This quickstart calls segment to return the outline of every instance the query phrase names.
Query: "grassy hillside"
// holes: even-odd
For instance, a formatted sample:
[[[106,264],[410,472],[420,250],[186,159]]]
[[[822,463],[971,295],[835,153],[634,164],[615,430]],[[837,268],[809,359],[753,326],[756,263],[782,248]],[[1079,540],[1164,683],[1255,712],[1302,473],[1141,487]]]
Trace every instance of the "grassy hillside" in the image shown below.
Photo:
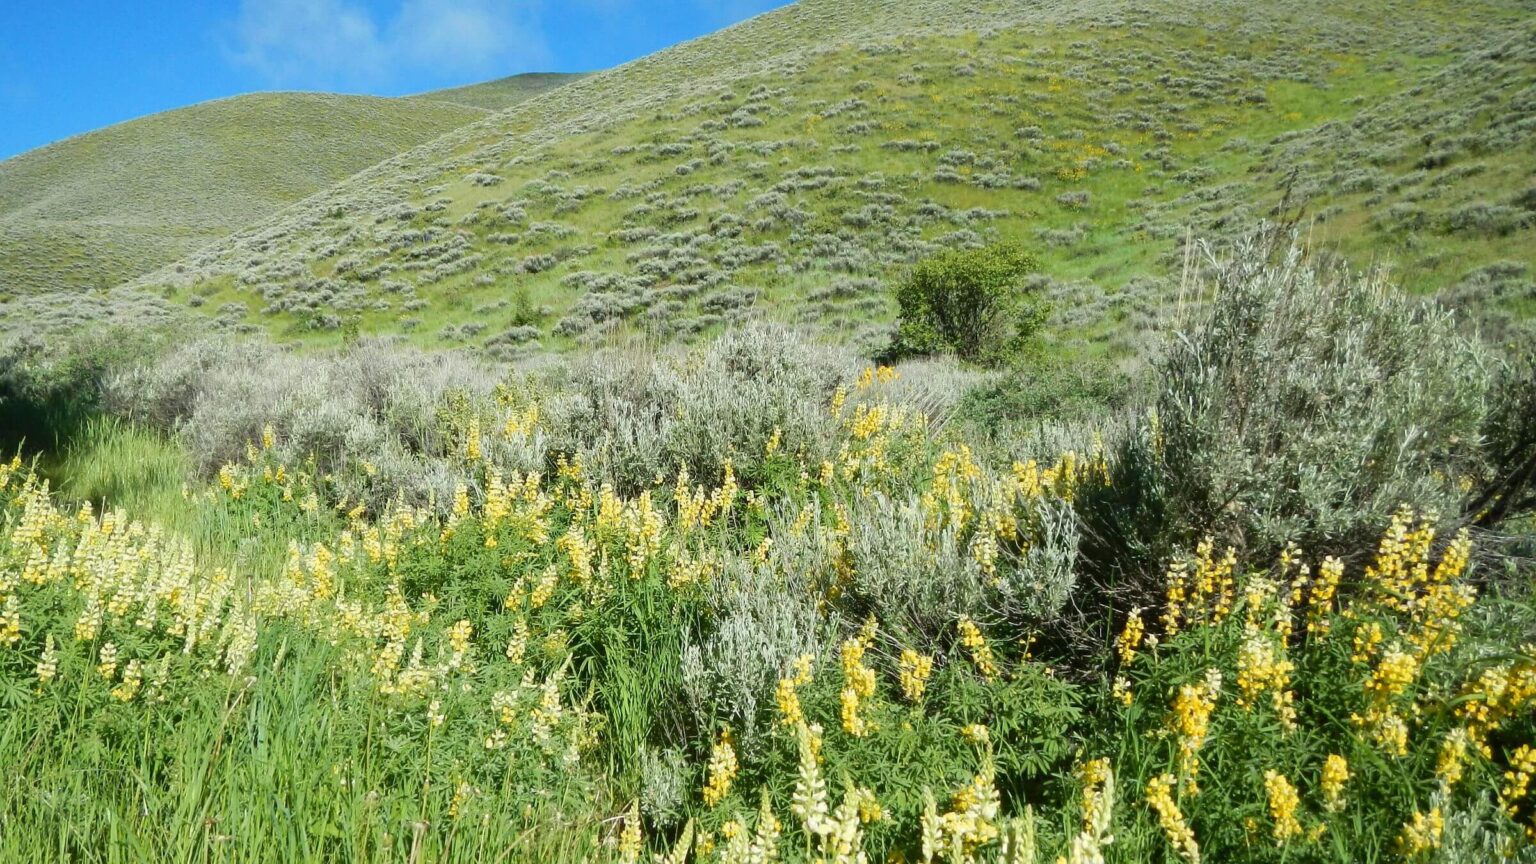
[[[384,163],[141,284],[285,338],[327,340],[349,330],[404,333],[420,345],[469,346],[503,357],[597,340],[618,326],[684,340],[757,316],[806,324],[868,348],[883,343],[893,313],[884,286],[909,263],[938,249],[1012,238],[1040,251],[1057,318],[1054,333],[1113,356],[1135,354],[1176,292],[1188,236],[1218,240],[1264,216],[1296,221],[1311,239],[1337,243],[1357,264],[1396,261],[1410,290],[1458,289],[1479,310],[1494,293],[1528,311],[1533,254],[1532,31],[1521,2],[1355,4],[926,2],[811,0],[567,86]],[[1497,288],[1472,272],[1496,263]]]
[[[525,73],[485,82],[424,93],[410,98],[458,104],[498,111],[508,108],[528,99],[581,78],[586,73]]]
[[[300,93],[267,93],[218,100],[131,121],[53,144],[0,163],[0,294],[107,287],[160,267],[379,161],[485,114],[472,106],[427,101]]]

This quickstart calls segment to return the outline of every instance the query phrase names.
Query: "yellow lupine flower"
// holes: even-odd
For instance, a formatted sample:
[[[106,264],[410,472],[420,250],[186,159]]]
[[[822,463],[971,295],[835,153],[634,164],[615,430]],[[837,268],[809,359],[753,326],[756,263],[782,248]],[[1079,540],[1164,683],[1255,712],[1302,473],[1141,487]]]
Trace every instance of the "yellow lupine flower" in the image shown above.
[[[20,602],[18,594],[9,594],[0,605],[0,646],[10,647],[19,642],[21,638]]]
[[[1444,819],[1440,808],[1436,805],[1427,813],[1416,810],[1409,822],[1405,823],[1398,839],[1398,844],[1401,851],[1407,858],[1417,858],[1425,855],[1440,847],[1444,828]]]
[[[844,681],[844,686],[840,693],[841,721],[846,732],[857,737],[865,736],[872,728],[860,710],[860,701],[873,697],[875,690],[875,671],[864,664],[862,660],[868,644],[864,638],[857,637],[843,641],[841,648],[841,662]]]
[[[1173,730],[1177,736],[1180,779],[1188,783],[1191,795],[1199,792],[1196,777],[1200,764],[1198,752],[1205,742],[1208,734],[1210,718],[1220,693],[1222,677],[1219,670],[1212,668],[1207,670],[1204,682],[1198,685],[1188,684],[1180,686],[1173,704]]]
[[[622,831],[619,838],[618,851],[619,861],[623,864],[637,864],[641,855],[643,841],[641,827],[638,800],[632,801],[625,814]]]
[[[914,703],[921,703],[927,682],[933,671],[933,657],[921,654],[910,648],[903,650],[898,659],[898,668],[900,684],[904,697]]]
[[[132,659],[125,665],[120,683],[111,691],[111,695],[116,699],[123,702],[131,701],[137,694],[142,683],[142,663],[137,659]]]
[[[1268,801],[1268,807],[1273,823],[1273,835],[1276,840],[1283,844],[1301,833],[1301,826],[1295,815],[1300,801],[1298,791],[1283,774],[1268,769],[1265,773],[1265,785]]]
[[[1458,727],[1448,732],[1437,755],[1436,770],[1436,778],[1448,793],[1458,785],[1463,775],[1467,751],[1471,743],[1470,735],[1464,727]]]
[[[992,650],[979,628],[967,615],[962,615],[957,624],[962,644],[967,650],[981,675],[988,681],[995,681],[999,675]]]
[[[1518,804],[1528,796],[1532,779],[1536,774],[1536,749],[1522,743],[1509,757],[1509,769],[1503,773],[1503,782],[1499,790],[1500,798],[1509,816],[1515,819],[1518,815]]]
[[[719,739],[712,747],[710,759],[707,768],[707,780],[703,792],[704,801],[707,806],[714,807],[728,794],[732,783],[738,771],[738,764],[732,741],[731,731],[728,727],[723,730]]]
[[[1351,777],[1347,760],[1339,754],[1328,754],[1322,772],[1320,785],[1327,810],[1336,811],[1342,809],[1344,787]]]
[[[1116,641],[1116,649],[1122,668],[1129,667],[1134,660],[1145,631],[1145,627],[1139,607],[1131,611],[1119,636]]]
[[[45,637],[45,643],[41,658],[36,665],[36,673],[40,685],[45,685],[51,682],[57,675],[58,663],[57,649],[52,634],[48,633]]]
[[[1165,836],[1178,855],[1191,864],[1200,864],[1200,849],[1193,832],[1173,797],[1176,781],[1173,775],[1165,773],[1149,780],[1146,791],[1146,801],[1156,814]]]

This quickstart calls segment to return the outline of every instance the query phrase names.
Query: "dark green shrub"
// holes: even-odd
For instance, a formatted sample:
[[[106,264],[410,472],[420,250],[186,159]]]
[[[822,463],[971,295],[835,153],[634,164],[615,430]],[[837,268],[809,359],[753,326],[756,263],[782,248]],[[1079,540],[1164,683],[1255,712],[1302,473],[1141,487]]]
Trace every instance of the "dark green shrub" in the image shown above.
[[[1035,258],[1010,245],[994,245],[979,249],[945,251],[918,263],[894,291],[900,317],[896,348],[898,354],[952,353],[969,362],[995,364],[1017,355],[1044,320],[1046,307],[1025,290],[1022,278],[1039,267]]]
[[[1468,513],[1478,524],[1491,526],[1508,517],[1536,510],[1536,354],[1530,354],[1502,368],[1492,390],[1492,403],[1483,425],[1483,436],[1490,465],[1489,473],[1468,506]]]
[[[49,339],[22,337],[0,345],[0,452],[13,452],[17,447],[57,449],[72,439],[92,417],[102,412],[103,388],[108,377],[137,357],[153,350],[154,335],[122,328],[92,328],[74,336]]]

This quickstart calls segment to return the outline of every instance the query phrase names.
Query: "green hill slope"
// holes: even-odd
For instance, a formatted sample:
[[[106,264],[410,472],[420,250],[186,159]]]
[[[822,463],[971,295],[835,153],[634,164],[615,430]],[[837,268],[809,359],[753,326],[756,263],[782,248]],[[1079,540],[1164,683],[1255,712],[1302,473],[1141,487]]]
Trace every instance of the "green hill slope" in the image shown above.
[[[1493,0],[1447,8],[1419,3],[1087,3],[810,0],[566,86],[385,162],[142,284],[295,339],[351,330],[408,333],[421,344],[477,346],[502,357],[596,339],[621,324],[664,338],[689,338],[753,316],[803,322],[866,345],[879,344],[892,313],[883,286],[908,263],[937,249],[1012,238],[1043,251],[1058,328],[1107,353],[1133,353],[1175,293],[1187,237],[1221,238],[1269,215],[1297,218],[1313,237],[1352,236],[1343,248],[1361,264],[1389,258],[1405,265],[1413,289],[1444,286],[1493,261],[1505,261],[1518,295],[1533,262],[1531,184],[1532,34],[1521,3]],[[1407,235],[1386,226],[1405,202],[1426,214]],[[1496,217],[1450,215],[1485,194]],[[1497,128],[1494,146],[1479,146],[1481,130]],[[1448,168],[1429,155],[1453,146]]]
[[[372,164],[485,114],[480,108],[438,102],[304,93],[272,93],[233,97],[150,116],[79,136],[0,162],[0,292],[20,293],[112,285],[159,267]]]
[[[584,77],[585,73],[525,73],[485,82],[424,93],[409,98],[458,104],[498,111],[509,108],[530,98]]]

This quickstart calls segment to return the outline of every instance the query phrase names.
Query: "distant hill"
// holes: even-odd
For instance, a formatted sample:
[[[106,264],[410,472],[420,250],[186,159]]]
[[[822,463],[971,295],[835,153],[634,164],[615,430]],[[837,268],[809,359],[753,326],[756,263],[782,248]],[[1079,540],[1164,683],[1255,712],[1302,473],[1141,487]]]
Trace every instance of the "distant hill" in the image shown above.
[[[525,73],[481,83],[423,93],[409,98],[454,103],[496,111],[504,110],[535,96],[584,77],[588,73]]]
[[[485,115],[485,109],[441,102],[307,93],[263,93],[212,101],[122,123],[31,151],[0,163],[0,294],[110,286],[168,263],[377,162]]]
[[[911,262],[940,249],[1011,239],[1041,252],[1057,322],[1049,331],[1089,352],[1134,357],[1177,297],[1187,240],[1229,238],[1265,218],[1291,220],[1314,241],[1335,240],[1358,266],[1391,260],[1411,290],[1439,290],[1470,281],[1473,306],[1518,308],[1536,262],[1536,196],[1529,192],[1536,160],[1536,75],[1527,2],[1488,0],[1448,6],[1380,0],[1362,4],[1096,0],[1088,3],[922,0],[808,0],[567,85],[380,164],[139,284],[284,339],[334,339],[347,330],[405,333],[424,346],[470,346],[502,357],[581,345],[622,326],[665,339],[691,339],[748,318],[786,319],[862,345],[879,346],[894,314],[886,288]],[[1501,284],[1485,290],[1478,272],[1492,265]]]

